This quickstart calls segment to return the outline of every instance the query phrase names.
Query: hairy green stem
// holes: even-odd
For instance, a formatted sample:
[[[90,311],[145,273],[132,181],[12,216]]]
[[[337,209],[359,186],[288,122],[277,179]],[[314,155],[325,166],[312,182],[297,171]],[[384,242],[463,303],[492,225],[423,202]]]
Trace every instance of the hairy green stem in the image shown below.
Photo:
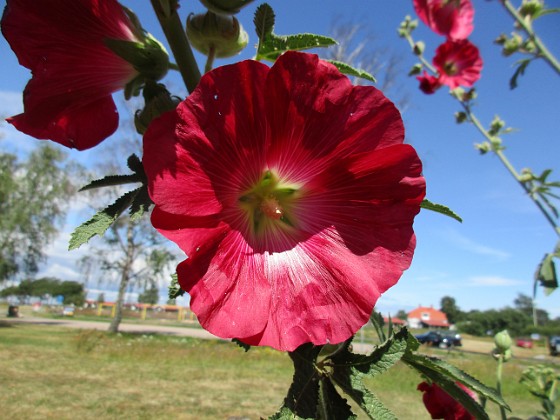
[[[496,154],[502,163],[532,200],[553,228],[557,235],[560,236],[560,230],[554,219],[543,206],[540,201],[536,200],[531,193],[530,189],[527,186],[521,179],[521,177],[515,168],[509,161],[505,154],[502,150],[492,147],[493,154]],[[482,125],[478,119],[473,113],[468,105],[463,102],[461,102],[469,119],[486,139],[492,144],[494,143],[494,139]]]
[[[215,57],[215,52],[216,54],[215,48],[213,45],[209,50],[205,67],[205,73],[210,72],[208,71],[212,70]]]
[[[498,358],[498,363],[496,372],[497,382],[497,387],[496,385],[497,392],[500,397],[503,397],[501,387],[502,383],[502,379],[503,361],[504,355],[500,354]],[[500,406],[500,410],[501,418],[503,420],[507,420],[507,417],[506,412],[504,407]]]
[[[560,64],[537,35],[530,24],[521,16],[509,0],[501,0],[501,2],[504,7],[525,32],[534,44],[538,51],[538,56],[542,58],[560,75]]]
[[[186,34],[176,10],[176,1],[172,0],[151,0],[152,5],[161,26],[172,51],[181,75],[189,93],[193,91],[198,84],[201,77],[200,71],[189,43]]]

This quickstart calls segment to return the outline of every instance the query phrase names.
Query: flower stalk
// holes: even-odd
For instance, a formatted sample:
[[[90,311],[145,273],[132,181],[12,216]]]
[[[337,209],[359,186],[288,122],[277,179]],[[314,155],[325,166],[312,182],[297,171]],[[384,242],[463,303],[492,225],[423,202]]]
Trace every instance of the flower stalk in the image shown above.
[[[530,21],[523,18],[511,3],[509,0],[502,0],[501,2],[506,10],[514,19],[525,32],[530,39],[534,44],[537,50],[536,57],[543,58],[560,76],[560,63],[548,49],[532,28]]]
[[[201,77],[200,71],[178,14],[172,0],[151,0],[152,5],[161,26],[174,56],[181,75],[189,94],[196,88]]]

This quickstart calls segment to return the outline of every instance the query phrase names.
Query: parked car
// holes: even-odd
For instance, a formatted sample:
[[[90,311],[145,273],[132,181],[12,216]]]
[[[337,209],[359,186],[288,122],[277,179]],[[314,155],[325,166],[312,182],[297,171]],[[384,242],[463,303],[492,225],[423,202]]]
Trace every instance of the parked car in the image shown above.
[[[518,338],[516,341],[516,346],[529,349],[533,348],[533,340],[530,338]]]
[[[559,354],[560,354],[560,336],[551,336],[548,341],[549,347],[550,355],[555,356]]]
[[[430,331],[423,334],[415,335],[416,339],[422,344],[426,344],[443,348],[448,348],[456,346],[462,346],[461,336],[459,334],[455,334],[445,333],[437,331]]]

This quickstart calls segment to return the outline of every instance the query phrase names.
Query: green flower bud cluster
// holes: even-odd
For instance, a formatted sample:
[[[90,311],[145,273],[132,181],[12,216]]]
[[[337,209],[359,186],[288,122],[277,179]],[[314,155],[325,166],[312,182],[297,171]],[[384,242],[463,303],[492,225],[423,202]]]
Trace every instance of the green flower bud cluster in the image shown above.
[[[399,26],[398,30],[398,34],[399,36],[404,38],[410,36],[413,30],[417,28],[418,24],[418,20],[414,19],[414,20],[408,15],[407,15],[404,20]]]
[[[193,47],[200,52],[206,55],[212,55],[219,58],[231,57],[241,52],[248,44],[248,35],[235,17],[216,13],[209,11],[204,14],[192,14],[188,16],[186,26],[187,35]]]

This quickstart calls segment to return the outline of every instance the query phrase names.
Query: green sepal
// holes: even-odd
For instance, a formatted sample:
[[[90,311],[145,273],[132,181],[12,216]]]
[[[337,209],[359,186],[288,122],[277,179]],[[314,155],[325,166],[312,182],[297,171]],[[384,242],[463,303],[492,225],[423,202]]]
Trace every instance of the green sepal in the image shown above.
[[[295,351],[288,353],[294,364],[294,374],[292,384],[284,401],[283,406],[279,412],[270,417],[270,420],[299,419],[317,419],[317,413],[319,394],[319,373],[314,365],[321,350],[321,346],[315,346],[310,343],[306,343],[297,348]]]
[[[171,275],[171,280],[170,284],[168,288],[168,295],[169,299],[176,299],[176,298],[184,295],[185,291],[183,290],[178,282],[178,277],[176,273],[175,273]]]
[[[357,419],[357,416],[352,412],[351,408],[346,399],[343,398],[338,392],[330,380],[326,378],[321,378],[319,385],[319,408],[318,408],[320,419],[329,420],[343,419],[352,420]]]
[[[117,199],[114,203],[97,213],[90,219],[75,229],[71,236],[69,243],[69,250],[77,249],[83,244],[88,242],[93,236],[99,235],[103,235],[114,222],[133,202],[140,189],[139,187],[138,189],[128,192]]]
[[[426,199],[424,199],[421,204],[420,207],[424,209],[436,212],[452,218],[462,223],[462,218],[446,206],[439,204],[434,203]]]
[[[374,76],[367,72],[363,70],[355,68],[343,62],[338,61],[334,60],[325,60],[336,66],[341,73],[351,76],[363,78],[364,79],[376,83],[377,81]]]
[[[483,407],[459,387],[455,382],[459,382],[479,394],[485,399],[489,399],[507,410],[511,410],[508,405],[495,389],[487,386],[465,372],[454,366],[440,359],[416,353],[409,352],[404,355],[402,360],[431,381],[437,383],[440,387],[461,404],[474,416],[478,419],[488,419],[488,416]]]
[[[247,352],[251,349],[251,345],[247,344],[236,338],[233,338],[232,341],[234,343],[241,348],[246,352]]]

